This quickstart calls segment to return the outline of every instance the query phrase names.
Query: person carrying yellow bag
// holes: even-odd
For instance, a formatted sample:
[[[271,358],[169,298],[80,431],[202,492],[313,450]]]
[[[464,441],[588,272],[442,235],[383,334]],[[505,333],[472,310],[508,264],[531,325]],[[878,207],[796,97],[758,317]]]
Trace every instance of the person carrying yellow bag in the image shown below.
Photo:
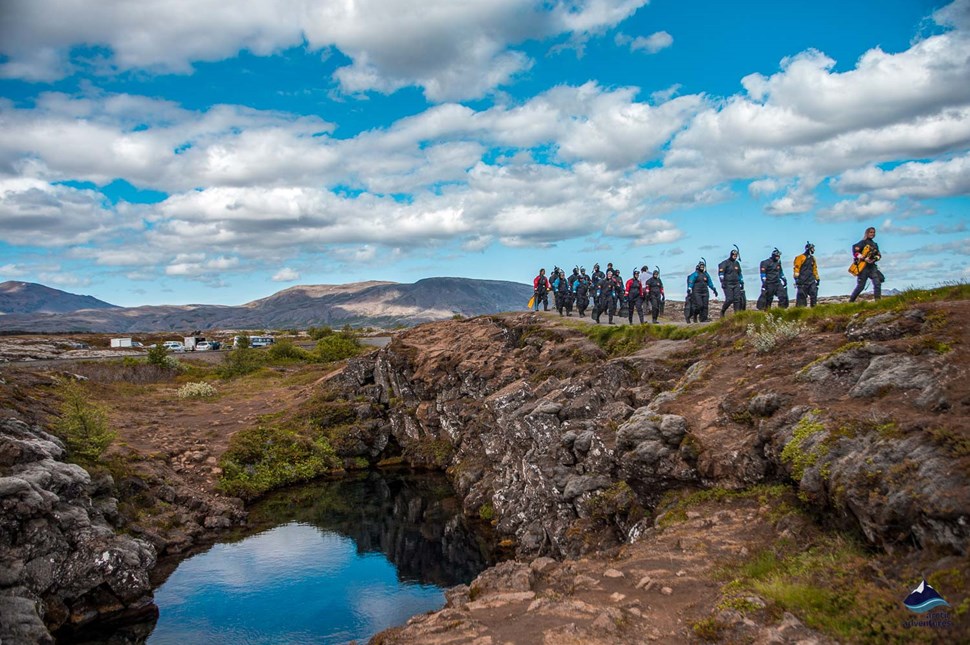
[[[866,287],[867,281],[872,280],[874,297],[875,301],[881,299],[881,285],[885,278],[878,268],[876,263],[881,259],[879,248],[874,239],[877,230],[873,227],[868,227],[862,240],[852,246],[854,260],[853,265],[849,267],[849,272],[857,276],[857,284],[848,301],[854,302]]]
[[[796,307],[810,306],[816,307],[818,288],[820,282],[816,259],[814,258],[815,246],[810,242],[806,242],[804,253],[794,259],[793,270],[796,286]]]

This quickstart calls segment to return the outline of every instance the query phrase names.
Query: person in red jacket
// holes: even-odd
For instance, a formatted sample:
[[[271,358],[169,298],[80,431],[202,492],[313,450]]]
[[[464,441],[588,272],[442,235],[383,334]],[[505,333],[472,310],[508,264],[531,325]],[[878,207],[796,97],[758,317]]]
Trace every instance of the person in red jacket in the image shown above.
[[[548,293],[551,289],[551,285],[545,273],[545,269],[541,268],[539,273],[534,280],[534,309],[538,311],[540,300],[543,304],[543,310],[548,312]]]
[[[644,293],[644,289],[640,279],[640,271],[634,268],[633,273],[633,277],[626,282],[624,294],[628,304],[628,313],[629,323],[633,324],[633,313],[635,307],[638,314],[640,324],[644,324],[644,312],[643,307]]]

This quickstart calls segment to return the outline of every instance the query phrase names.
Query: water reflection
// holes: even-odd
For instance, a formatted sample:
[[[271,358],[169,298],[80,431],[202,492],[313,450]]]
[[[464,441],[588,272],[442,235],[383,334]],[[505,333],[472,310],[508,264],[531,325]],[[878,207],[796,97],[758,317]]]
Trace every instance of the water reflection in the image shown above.
[[[155,595],[161,614],[148,643],[162,645],[184,645],[188,643],[342,643],[354,639],[365,639],[386,627],[406,621],[411,615],[440,607],[443,601],[442,589],[432,585],[399,583],[393,566],[380,554],[358,554],[351,539],[306,524],[288,523],[234,544],[218,544],[206,553],[184,561]]]
[[[461,516],[459,503],[446,479],[438,473],[383,474],[371,472],[350,479],[316,483],[273,494],[250,509],[249,528],[202,553],[182,561],[154,595],[161,613],[147,642],[152,645],[200,643],[343,643],[353,640],[363,641],[386,627],[402,624],[412,615],[442,607],[444,588],[469,581],[492,562],[487,549]],[[118,630],[103,642],[144,642],[145,624],[134,629]]]
[[[388,473],[369,472],[353,478],[330,482],[321,482],[273,494],[251,509],[249,520],[253,527],[274,526],[284,522],[295,521],[337,533],[353,540],[358,553],[382,553],[396,566],[400,580],[447,587],[469,582],[491,562],[489,550],[483,540],[472,531],[461,514],[460,503],[446,478],[439,473]]]

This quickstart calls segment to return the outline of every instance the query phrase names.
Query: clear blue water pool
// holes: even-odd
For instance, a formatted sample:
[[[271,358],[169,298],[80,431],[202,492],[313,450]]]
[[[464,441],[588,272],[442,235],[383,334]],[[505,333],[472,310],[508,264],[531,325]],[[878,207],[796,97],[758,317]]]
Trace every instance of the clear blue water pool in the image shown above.
[[[147,641],[150,645],[301,643],[308,644],[363,642],[381,630],[406,622],[409,617],[444,606],[444,588],[469,581],[490,563],[480,540],[465,523],[447,480],[436,474],[369,475],[351,480],[319,483],[275,494],[251,509],[251,531],[182,561],[154,594],[160,614]]]
[[[162,645],[184,645],[190,643],[343,643],[354,639],[363,640],[383,629],[405,622],[410,616],[442,607],[444,600],[442,589],[435,585],[400,580],[395,567],[383,553],[358,553],[354,540],[310,525],[292,522],[232,544],[218,544],[207,552],[186,560],[156,592],[155,599],[161,613],[148,643]]]

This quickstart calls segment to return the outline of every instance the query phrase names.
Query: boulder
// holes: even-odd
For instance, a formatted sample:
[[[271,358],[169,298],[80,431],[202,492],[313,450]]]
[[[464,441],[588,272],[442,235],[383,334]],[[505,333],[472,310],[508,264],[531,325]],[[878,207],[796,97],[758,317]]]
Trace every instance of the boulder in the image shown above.
[[[116,534],[105,518],[104,509],[117,509],[117,500],[105,494],[110,490],[110,479],[93,480],[81,466],[60,461],[66,455],[62,444],[44,431],[14,418],[0,420],[0,454],[8,456],[0,469],[0,555],[0,639],[3,643],[32,642],[53,642],[47,629],[54,630],[69,622],[74,625],[142,610],[151,603],[151,585],[147,575],[157,561],[155,548],[142,540]]]

